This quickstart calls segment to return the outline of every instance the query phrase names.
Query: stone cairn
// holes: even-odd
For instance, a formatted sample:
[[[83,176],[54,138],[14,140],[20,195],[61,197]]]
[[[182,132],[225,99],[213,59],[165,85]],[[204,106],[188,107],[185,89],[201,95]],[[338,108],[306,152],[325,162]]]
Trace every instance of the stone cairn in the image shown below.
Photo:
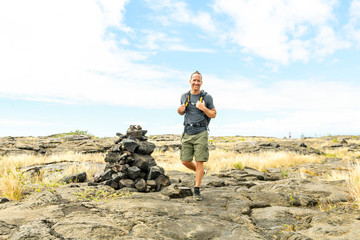
[[[115,141],[115,145],[110,150],[107,154],[104,160],[107,163],[103,172],[96,175],[93,180],[93,184],[102,184],[107,185],[115,189],[125,189],[130,191],[149,192],[159,191],[163,188],[170,185],[170,180],[168,176],[166,176],[162,167],[157,165],[154,159],[151,155],[155,148],[155,144],[147,141],[148,139],[145,135],[148,130],[142,130],[142,127],[138,125],[130,125],[125,135],[119,133],[115,134],[120,138]]]

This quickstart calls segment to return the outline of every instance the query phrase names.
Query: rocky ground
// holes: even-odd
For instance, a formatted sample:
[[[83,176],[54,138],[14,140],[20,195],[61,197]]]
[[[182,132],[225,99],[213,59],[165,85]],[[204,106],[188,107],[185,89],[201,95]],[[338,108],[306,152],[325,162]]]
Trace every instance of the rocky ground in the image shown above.
[[[349,151],[360,151],[360,144],[351,143],[351,140],[360,140],[360,136],[349,136],[332,136],[319,138],[291,139],[281,139],[266,137],[244,137],[240,136],[230,137],[210,137],[209,141],[210,149],[222,149],[236,151],[240,153],[254,153],[264,151],[292,151],[303,154],[320,154],[327,149],[332,149],[345,148]],[[70,135],[58,134],[49,136],[37,137],[0,137],[0,155],[21,154],[40,154],[44,155],[72,151],[86,154],[107,152],[115,142],[117,137],[100,138],[84,135]],[[170,135],[155,135],[149,137],[149,141],[156,144],[156,149],[162,151],[175,151],[180,149],[180,135]]]
[[[48,154],[61,153],[69,151],[77,152],[86,154],[91,153],[97,153],[106,152],[114,143],[115,138],[98,138],[90,136],[84,135],[55,135],[39,137],[0,137],[0,155],[21,154]]]
[[[354,136],[344,135],[342,136],[330,136],[319,138],[286,139],[288,138],[281,139],[268,137],[241,137],[243,136],[221,137],[211,136],[209,139],[209,147],[211,150],[218,149],[222,149],[230,151],[235,151],[239,153],[256,153],[264,151],[273,151],[277,152],[282,151],[290,151],[302,154],[314,154],[321,155],[326,150],[335,150],[341,148],[351,152],[351,151],[356,152],[360,151],[360,144],[351,142],[360,140],[360,136]],[[151,136],[149,140],[156,144],[158,150],[163,151],[175,151],[180,149],[180,140],[181,136],[177,135],[160,135],[158,136]]]
[[[15,202],[0,197],[0,239],[208,239],[286,239],[290,240],[315,239],[360,239],[360,211],[352,204],[345,181],[329,181],[317,176],[302,176],[296,173],[284,174],[284,169],[270,169],[265,173],[250,168],[225,170],[219,173],[205,176],[202,185],[203,201],[194,201],[191,190],[194,184],[194,175],[175,171],[166,172],[173,184],[159,192],[142,193],[135,190],[128,192],[122,190],[115,190],[107,186],[90,186],[86,183],[73,183],[54,188],[45,188],[40,191],[31,191],[23,201]],[[336,144],[332,140],[325,144],[315,146],[303,141],[269,141],[269,139],[259,139],[249,142],[236,140],[225,143],[226,139],[223,145],[220,140],[215,145],[220,148],[245,149],[251,152],[263,151],[287,146],[300,150],[306,149],[303,154],[317,154],[326,148]],[[351,167],[350,162],[337,158],[328,158],[324,163],[303,165],[310,171],[325,173],[334,169],[347,169]],[[172,141],[153,136],[152,141],[156,142],[159,148],[167,146],[167,150],[175,148]],[[344,143],[350,149],[356,149],[360,146]],[[15,146],[7,145],[7,151]],[[248,148],[240,147],[250,143]],[[3,142],[0,149],[5,149]],[[299,146],[303,142],[307,146]],[[36,144],[33,149],[39,149]]]
[[[7,202],[0,205],[0,239],[359,239],[360,211],[353,208],[348,202],[348,193],[344,182],[294,178],[281,178],[279,174],[266,174],[246,167],[244,170],[229,170],[209,176],[205,176],[202,191],[204,200],[200,202],[194,200],[188,187],[193,186],[194,175],[178,172],[167,172],[174,183],[160,192],[146,193],[135,192],[122,195],[108,186],[89,186],[85,183],[76,183],[32,193],[27,199],[19,202]]]

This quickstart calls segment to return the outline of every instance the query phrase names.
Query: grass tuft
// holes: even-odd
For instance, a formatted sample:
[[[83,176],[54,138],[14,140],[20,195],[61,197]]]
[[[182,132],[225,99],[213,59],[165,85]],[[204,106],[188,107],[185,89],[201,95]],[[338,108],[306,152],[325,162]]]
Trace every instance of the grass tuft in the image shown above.
[[[348,188],[350,195],[354,202],[359,208],[360,206],[360,163],[355,163],[351,169],[347,171],[348,170],[341,170],[333,171],[327,176],[325,177],[329,180],[345,180],[347,183]]]
[[[216,149],[211,151],[209,160],[206,164],[206,169],[210,172],[216,173],[224,169],[230,169],[235,168],[242,169],[246,166],[262,171],[266,171],[267,168],[279,168],[293,166],[304,163],[318,163],[324,160],[324,156],[310,155],[303,155],[292,152],[269,152],[255,153],[241,154],[233,151],[229,151],[221,149]],[[179,151],[175,152],[168,152],[164,153],[156,150],[153,154],[158,164],[165,168],[165,170],[176,170],[188,172],[192,172],[186,169],[181,163],[179,158],[180,154]]]
[[[24,190],[23,186],[25,181],[25,177],[23,174],[16,171],[13,171],[9,168],[7,172],[0,175],[0,195],[9,199],[15,200],[17,201],[21,199],[23,195]]]
[[[57,181],[67,175],[74,174],[72,173],[86,172],[88,176],[92,176],[97,171],[103,170],[104,169],[95,163],[104,163],[105,154],[101,153],[97,154],[82,154],[70,152],[66,152],[68,153],[56,154],[48,156],[24,154],[25,155],[12,155],[0,157],[0,196],[2,196],[17,201],[22,199],[28,185],[32,185],[32,189],[36,191],[40,191],[45,188],[54,188],[62,185]],[[43,171],[38,174],[31,176],[22,172],[21,168],[27,166],[43,164],[53,162],[58,162],[63,161],[74,162],[71,166],[63,171],[50,173],[45,179]],[[34,188],[34,185],[38,187]]]

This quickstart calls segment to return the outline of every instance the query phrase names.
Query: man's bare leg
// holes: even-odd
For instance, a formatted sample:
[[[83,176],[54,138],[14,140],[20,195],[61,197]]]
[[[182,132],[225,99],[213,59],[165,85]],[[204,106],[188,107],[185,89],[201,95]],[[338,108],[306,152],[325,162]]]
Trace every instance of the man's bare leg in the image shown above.
[[[195,187],[200,187],[201,182],[204,174],[204,168],[203,163],[205,162],[196,162],[196,182]]]
[[[196,162],[196,166],[194,162],[190,161],[182,161],[182,164],[188,168],[196,172],[196,182],[195,187],[200,187],[201,182],[204,174],[204,169],[203,162]]]
[[[196,164],[195,166],[194,162],[190,161],[182,161],[182,164],[188,168],[196,172]]]
[[[196,173],[194,193],[196,201],[197,200],[202,200],[202,198],[200,194],[200,185],[204,174],[204,170],[203,163],[205,162],[196,162],[196,164],[193,163],[195,162],[189,161],[182,161],[182,164],[188,168],[192,170]]]

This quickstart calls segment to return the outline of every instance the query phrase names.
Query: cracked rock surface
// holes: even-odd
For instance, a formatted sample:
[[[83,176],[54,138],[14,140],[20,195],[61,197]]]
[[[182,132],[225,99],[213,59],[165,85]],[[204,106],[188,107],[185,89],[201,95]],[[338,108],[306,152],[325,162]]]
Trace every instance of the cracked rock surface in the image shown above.
[[[173,184],[159,192],[121,194],[122,190],[116,190],[107,186],[90,186],[86,183],[73,183],[49,190],[35,192],[20,202],[5,202],[0,204],[0,239],[67,239],[72,240],[91,239],[250,239],[358,239],[360,232],[360,211],[351,207],[348,202],[348,193],[344,181],[327,181],[319,179],[304,179],[297,177],[283,178],[271,173],[266,174],[250,168],[241,170],[235,169],[223,171],[217,174],[207,175],[203,178],[202,189],[203,201],[195,201],[190,193],[194,183],[194,175],[175,171],[167,172]],[[320,203],[327,203],[335,207],[324,210],[320,208]],[[111,197],[95,198],[105,193]]]

